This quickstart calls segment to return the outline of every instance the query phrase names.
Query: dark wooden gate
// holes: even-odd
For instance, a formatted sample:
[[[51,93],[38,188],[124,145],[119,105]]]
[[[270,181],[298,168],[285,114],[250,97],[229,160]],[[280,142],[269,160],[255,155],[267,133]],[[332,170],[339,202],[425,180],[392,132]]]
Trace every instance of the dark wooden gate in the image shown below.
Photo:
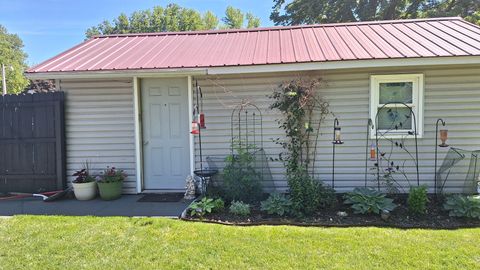
[[[0,96],[0,192],[37,192],[58,190],[65,188],[65,167],[64,98],[63,92],[44,93],[13,95]]]

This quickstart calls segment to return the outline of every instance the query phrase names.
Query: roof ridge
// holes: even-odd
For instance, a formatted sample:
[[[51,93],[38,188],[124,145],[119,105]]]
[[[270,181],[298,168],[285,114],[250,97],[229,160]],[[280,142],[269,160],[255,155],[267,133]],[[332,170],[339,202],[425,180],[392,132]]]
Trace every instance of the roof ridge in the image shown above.
[[[96,35],[91,38],[124,37],[145,36],[156,36],[179,35],[187,35],[210,34],[220,34],[244,32],[256,32],[278,30],[286,30],[306,28],[332,27],[339,26],[371,25],[413,22],[436,21],[448,21],[455,20],[466,21],[460,17],[438,17],[436,18],[405,19],[397,20],[380,20],[372,21],[350,22],[336,23],[314,24],[287,26],[257,27],[259,28],[231,29],[211,30],[207,30],[172,32],[161,32],[139,33],[114,34],[104,35]]]

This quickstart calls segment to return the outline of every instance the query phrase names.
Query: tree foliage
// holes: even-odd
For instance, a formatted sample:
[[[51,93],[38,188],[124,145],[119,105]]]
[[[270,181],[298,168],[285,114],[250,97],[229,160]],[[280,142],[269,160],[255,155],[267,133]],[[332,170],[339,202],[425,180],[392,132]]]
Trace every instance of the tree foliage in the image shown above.
[[[22,91],[28,85],[28,81],[23,74],[24,70],[27,66],[25,62],[27,56],[23,49],[23,43],[21,39],[16,34],[12,34],[8,33],[7,29],[0,24],[0,64],[4,64],[6,67],[6,81],[7,89],[8,93],[17,93]],[[3,86],[3,82],[0,78],[0,90]],[[1,75],[1,69],[0,71],[0,77]]]
[[[225,24],[226,29],[227,28],[236,29],[241,28],[244,22],[244,16],[243,12],[239,9],[235,8],[231,6],[228,6],[225,12],[225,16],[222,20]]]
[[[54,91],[56,90],[54,80],[29,80],[29,85],[25,88],[24,92],[29,93],[38,93]]]
[[[182,7],[176,4],[170,4],[165,7],[160,6],[156,6],[150,9],[135,11],[129,15],[122,13],[116,18],[111,21],[106,20],[95,26],[88,28],[85,34],[87,38],[97,35],[133,33],[154,32],[179,31],[208,30],[222,28],[227,28],[258,27],[260,24],[260,19],[251,13],[244,14],[241,10],[230,6],[226,8],[225,15],[222,20],[225,24],[221,25],[218,17],[212,11],[207,11],[203,14],[196,10],[188,8]]]
[[[247,28],[255,28],[259,27],[261,23],[260,18],[257,17],[253,14],[249,12],[249,13],[246,14],[247,24]]]
[[[291,25],[321,23],[346,22],[381,20],[387,20],[436,17],[455,16],[459,16],[464,18],[469,21],[480,25],[480,1],[476,0],[371,0],[347,0],[343,1],[323,0],[295,0],[291,1],[281,0],[274,0],[274,4],[270,19],[277,25]]]
[[[219,23],[219,19],[218,18],[213,12],[209,11],[208,11],[203,14],[203,20],[205,25],[204,25],[206,30],[211,30],[216,29]]]

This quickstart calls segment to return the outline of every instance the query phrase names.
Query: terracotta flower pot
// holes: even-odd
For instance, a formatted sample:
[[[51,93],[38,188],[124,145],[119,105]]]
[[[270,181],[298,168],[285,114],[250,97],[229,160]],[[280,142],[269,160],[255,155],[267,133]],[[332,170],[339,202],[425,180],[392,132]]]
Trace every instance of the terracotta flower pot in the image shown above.
[[[111,183],[98,182],[98,186],[101,199],[106,200],[114,200],[120,198],[122,193],[122,189],[123,181],[118,181],[120,182],[109,182]]]
[[[96,182],[89,182],[85,183],[72,183],[74,190],[75,197],[79,200],[90,200],[95,198],[97,193],[97,187]]]

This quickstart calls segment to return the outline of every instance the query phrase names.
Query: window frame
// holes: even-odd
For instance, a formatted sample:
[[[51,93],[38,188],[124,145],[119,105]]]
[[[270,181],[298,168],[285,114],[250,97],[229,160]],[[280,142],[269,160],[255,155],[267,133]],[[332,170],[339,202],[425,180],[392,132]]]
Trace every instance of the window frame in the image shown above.
[[[412,102],[410,106],[416,117],[417,138],[423,138],[424,116],[423,106],[424,98],[424,74],[419,73],[417,74],[399,74],[377,75],[370,75],[370,99],[369,103],[370,109],[370,117],[375,125],[377,120],[375,118],[379,108],[381,107],[380,102],[380,83],[412,82]],[[407,129],[396,131],[394,130],[382,136],[388,138],[414,138],[414,135],[409,135],[407,131],[414,131],[413,127],[411,130],[405,130]],[[400,105],[391,104],[386,107],[397,107]],[[372,138],[375,138],[375,132],[372,132]],[[379,130],[379,133],[385,132],[385,130]],[[412,127],[413,125],[413,119],[412,121]]]

